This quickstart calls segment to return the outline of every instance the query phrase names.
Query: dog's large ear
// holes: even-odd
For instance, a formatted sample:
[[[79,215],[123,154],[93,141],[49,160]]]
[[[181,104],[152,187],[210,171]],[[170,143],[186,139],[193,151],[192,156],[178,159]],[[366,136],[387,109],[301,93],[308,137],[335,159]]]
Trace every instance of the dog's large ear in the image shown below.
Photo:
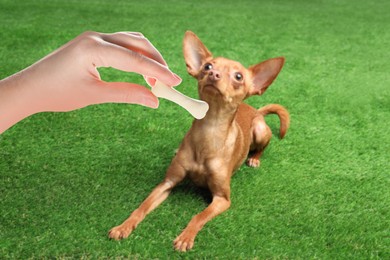
[[[249,69],[252,75],[252,88],[248,94],[248,95],[260,95],[264,93],[268,87],[274,80],[277,76],[281,70],[284,64],[285,59],[282,57],[276,57],[278,58],[273,58],[252,66]]]
[[[195,77],[199,72],[202,65],[206,60],[211,58],[212,54],[195,34],[188,30],[185,34],[183,42],[183,51],[186,64],[188,73]]]

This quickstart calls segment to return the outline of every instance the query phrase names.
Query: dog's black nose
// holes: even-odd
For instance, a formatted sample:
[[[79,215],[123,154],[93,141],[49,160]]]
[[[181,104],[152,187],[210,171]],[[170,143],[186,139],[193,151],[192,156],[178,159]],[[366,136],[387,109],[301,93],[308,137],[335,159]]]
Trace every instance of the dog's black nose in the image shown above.
[[[210,70],[208,75],[209,79],[213,80],[214,81],[220,80],[221,79],[221,75],[219,71],[214,70]]]

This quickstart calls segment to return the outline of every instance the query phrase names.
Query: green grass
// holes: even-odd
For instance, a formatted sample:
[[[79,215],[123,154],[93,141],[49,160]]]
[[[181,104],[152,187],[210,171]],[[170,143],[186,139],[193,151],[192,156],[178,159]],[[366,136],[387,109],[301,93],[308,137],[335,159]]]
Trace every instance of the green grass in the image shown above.
[[[264,155],[260,170],[242,166],[232,180],[232,208],[207,224],[197,237],[193,251],[183,254],[172,250],[172,242],[192,217],[207,205],[204,193],[189,185],[183,185],[174,190],[166,202],[147,217],[129,239],[119,242],[107,240],[107,231],[113,226],[121,223],[140,203],[163,177],[176,148],[191,124],[192,118],[183,109],[163,100],[158,110],[121,104],[105,104],[67,113],[42,113],[24,120],[0,136],[0,258],[99,258],[166,259],[170,258],[293,259],[390,259],[390,253],[390,132],[390,71],[389,54],[390,31],[390,1],[337,0],[325,1],[224,1],[220,0],[188,2],[180,1],[28,1],[0,0],[0,79],[8,76],[29,65],[87,29],[105,32],[126,31],[141,31],[155,44],[175,72],[183,77],[183,83],[177,89],[196,98],[196,83],[186,72],[181,49],[182,38],[186,30],[193,30],[215,54],[238,60],[245,65],[250,65],[271,57],[286,56],[286,64],[276,81],[263,96],[250,98],[247,102],[257,107],[270,103],[280,103],[289,109],[292,119],[291,128],[283,142],[274,137]],[[104,69],[101,76],[107,80],[142,82],[141,76]],[[276,135],[278,124],[277,118],[268,117],[268,121]]]

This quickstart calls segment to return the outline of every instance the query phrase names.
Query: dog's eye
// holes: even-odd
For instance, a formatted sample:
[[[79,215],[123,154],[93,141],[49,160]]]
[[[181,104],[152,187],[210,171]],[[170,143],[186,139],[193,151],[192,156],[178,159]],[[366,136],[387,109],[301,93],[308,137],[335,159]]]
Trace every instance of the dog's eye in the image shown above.
[[[241,73],[237,72],[235,75],[235,79],[238,81],[242,81],[243,79],[243,75]]]
[[[205,63],[204,70],[206,71],[211,70],[213,68],[212,64],[208,63],[206,65]]]

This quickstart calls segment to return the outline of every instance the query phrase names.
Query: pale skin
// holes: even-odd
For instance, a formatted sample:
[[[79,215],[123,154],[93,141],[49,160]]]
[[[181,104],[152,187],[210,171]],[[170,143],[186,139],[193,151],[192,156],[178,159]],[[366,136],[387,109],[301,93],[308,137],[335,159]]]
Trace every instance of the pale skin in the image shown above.
[[[105,103],[121,103],[138,104],[156,109],[159,103],[157,97],[148,89],[141,85],[127,82],[106,82],[101,79],[97,67],[109,67],[128,72],[133,72],[143,75],[149,85],[154,86],[156,79],[168,86],[175,86],[181,83],[181,78],[171,71],[159,51],[141,33],[133,32],[121,32],[109,34],[94,32],[85,32],[27,68],[0,81],[0,134],[18,122],[31,115],[41,112],[62,112],[71,111],[91,105]]]

